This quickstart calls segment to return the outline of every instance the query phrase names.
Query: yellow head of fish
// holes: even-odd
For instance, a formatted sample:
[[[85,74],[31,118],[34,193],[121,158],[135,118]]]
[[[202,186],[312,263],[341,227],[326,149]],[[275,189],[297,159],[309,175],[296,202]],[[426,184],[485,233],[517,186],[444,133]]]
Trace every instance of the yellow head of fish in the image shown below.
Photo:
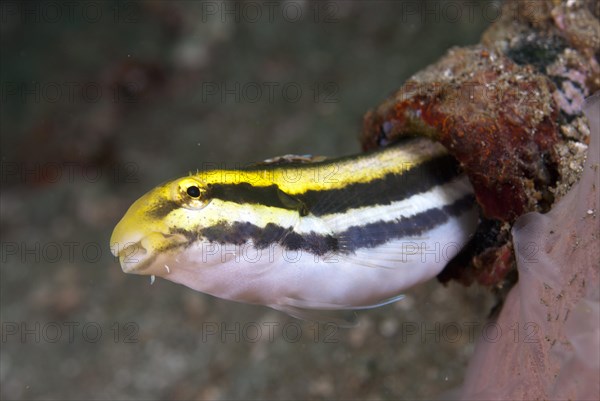
[[[197,178],[191,177],[185,177],[168,182],[153,189],[134,202],[114,230],[110,239],[112,253],[119,258],[123,271],[129,273],[149,275],[153,274],[162,275],[163,271],[155,264],[156,256],[185,245],[189,240],[183,233],[188,228],[203,221],[201,210],[205,208],[210,202],[205,196],[207,185]]]

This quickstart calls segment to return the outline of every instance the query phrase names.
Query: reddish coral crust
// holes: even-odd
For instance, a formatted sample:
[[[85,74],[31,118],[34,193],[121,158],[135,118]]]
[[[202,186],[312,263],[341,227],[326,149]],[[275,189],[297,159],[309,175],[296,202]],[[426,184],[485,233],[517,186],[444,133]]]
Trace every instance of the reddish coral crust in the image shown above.
[[[441,142],[461,163],[476,190],[476,195],[486,217],[510,223],[523,213],[530,211],[547,211],[554,200],[552,194],[548,189],[556,184],[558,160],[554,147],[558,140],[558,110],[552,97],[554,86],[548,79],[531,68],[519,66],[506,57],[476,47],[453,50],[436,64],[411,79],[395,95],[365,117],[362,143],[366,150],[395,140],[404,135],[426,135]],[[440,80],[431,71],[449,71],[447,77]]]
[[[510,228],[515,219],[529,211],[547,212],[555,201],[565,195],[581,174],[589,133],[586,120],[581,112],[582,100],[600,88],[600,42],[597,33],[600,28],[600,8],[597,1],[579,0],[552,0],[530,1],[507,0],[503,5],[502,16],[489,27],[478,46],[451,49],[442,59],[410,78],[399,91],[365,116],[362,143],[364,150],[386,145],[406,135],[424,135],[441,142],[461,163],[472,183],[483,212],[482,221],[470,244],[448,265],[438,278],[444,283],[453,279],[468,285],[475,281],[504,292],[514,280],[515,262],[512,250]]]

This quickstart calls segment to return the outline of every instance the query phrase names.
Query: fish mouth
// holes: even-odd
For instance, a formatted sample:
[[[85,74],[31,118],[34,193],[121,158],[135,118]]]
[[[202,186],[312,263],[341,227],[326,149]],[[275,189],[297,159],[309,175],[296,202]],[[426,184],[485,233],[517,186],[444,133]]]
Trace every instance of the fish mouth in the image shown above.
[[[165,270],[161,265],[160,269],[153,264],[159,256],[167,252],[170,252],[186,243],[187,239],[183,235],[177,234],[164,234],[155,232],[145,236],[138,240],[129,242],[121,249],[116,250],[115,254],[119,259],[123,273],[146,275],[159,275],[163,274]]]
[[[143,269],[148,266],[150,261],[153,257],[152,253],[142,245],[143,240],[141,240],[127,245],[117,253],[123,272],[127,273],[144,274]]]

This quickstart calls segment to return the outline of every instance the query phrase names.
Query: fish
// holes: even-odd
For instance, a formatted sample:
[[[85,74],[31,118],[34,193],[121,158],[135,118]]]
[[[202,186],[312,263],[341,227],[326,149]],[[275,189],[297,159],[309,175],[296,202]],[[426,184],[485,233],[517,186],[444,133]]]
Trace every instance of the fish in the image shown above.
[[[479,211],[472,186],[456,160],[439,144],[424,138],[411,138],[377,150],[335,159],[287,155],[243,168],[202,170],[158,185],[135,201],[115,227],[110,240],[112,251],[125,273],[159,277],[222,299],[266,306],[302,319],[319,320],[320,312],[369,309],[398,301],[406,289],[435,277],[466,244],[475,232],[479,219]]]

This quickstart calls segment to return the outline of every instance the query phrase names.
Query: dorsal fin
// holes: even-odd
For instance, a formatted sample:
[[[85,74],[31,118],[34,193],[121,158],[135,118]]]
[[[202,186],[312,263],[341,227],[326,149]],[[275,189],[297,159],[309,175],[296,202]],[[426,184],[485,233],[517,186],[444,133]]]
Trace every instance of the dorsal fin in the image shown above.
[[[279,166],[289,164],[307,164],[324,161],[327,158],[323,156],[303,155],[285,154],[287,155],[278,156],[267,159],[263,161],[249,164],[249,167],[272,166]]]

